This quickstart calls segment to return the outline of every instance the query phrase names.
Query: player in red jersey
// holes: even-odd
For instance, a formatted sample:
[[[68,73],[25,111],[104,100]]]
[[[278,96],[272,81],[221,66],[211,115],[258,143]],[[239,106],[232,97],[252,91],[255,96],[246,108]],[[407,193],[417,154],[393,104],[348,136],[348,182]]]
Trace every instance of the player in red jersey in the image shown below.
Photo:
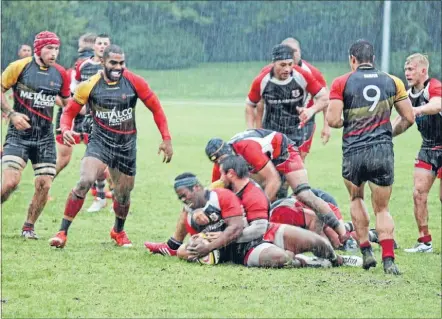
[[[118,246],[130,247],[132,245],[124,230],[124,223],[129,211],[130,201],[130,194],[133,188],[136,171],[137,132],[135,118],[135,107],[139,98],[153,114],[154,120],[163,139],[159,147],[159,153],[164,152],[163,162],[170,162],[173,152],[166,116],[157,97],[147,84],[144,79],[125,69],[125,55],[121,48],[115,45],[109,45],[103,53],[104,70],[91,77],[88,81],[82,82],[75,91],[75,95],[68,105],[61,118],[61,126],[64,142],[68,145],[75,144],[74,135],[79,134],[72,131],[72,121],[84,105],[89,104],[94,121],[94,128],[81,165],[79,182],[71,192],[68,197],[60,230],[50,241],[50,245],[60,248],[65,246],[67,239],[67,232],[73,220],[83,205],[85,196],[96,179],[108,166],[112,179],[115,183],[113,202],[113,209],[115,213],[115,223],[110,234]]]
[[[442,93],[441,82],[434,78],[430,78],[428,74],[429,64],[427,57],[419,53],[415,53],[407,58],[405,64],[405,76],[410,87],[408,95],[412,103],[414,113],[416,117],[416,123],[421,134],[422,140],[422,144],[417,156],[415,163],[414,178],[414,190],[413,194],[414,204],[414,213],[419,233],[419,237],[415,246],[409,249],[405,249],[406,252],[432,252],[432,238],[428,226],[428,209],[427,202],[428,194],[437,177],[442,178]],[[408,126],[401,125],[399,117],[393,124],[393,136],[404,131]],[[440,185],[440,199],[442,204],[442,179]]]
[[[1,198],[2,204],[16,188],[21,180],[22,172],[30,159],[34,170],[35,178],[35,192],[28,210],[28,215],[22,229],[22,236],[29,239],[38,239],[34,231],[34,225],[45,206],[49,190],[55,175],[56,152],[52,121],[55,102],[57,95],[61,96],[63,105],[67,104],[69,96],[69,80],[64,69],[55,62],[59,53],[60,41],[55,33],[44,31],[36,35],[34,42],[34,56],[18,60],[10,64],[2,74],[2,112],[7,115],[10,120],[8,132],[6,137],[2,162],[2,175]],[[14,98],[14,106],[12,109],[7,101],[5,92],[13,88]]]
[[[365,40],[359,40],[350,47],[349,54],[349,61],[352,71],[334,80],[331,89],[327,118],[330,126],[336,128],[343,128],[343,154],[342,175],[351,199],[351,214],[364,259],[363,266],[365,270],[376,266],[376,261],[374,257],[368,237],[369,227],[369,216],[364,203],[364,185],[368,181],[372,194],[372,203],[376,218],[376,229],[379,235],[379,241],[382,248],[382,256],[385,273],[400,274],[394,262],[394,222],[388,208],[394,177],[394,157],[392,139],[392,127],[390,122],[391,110],[393,105],[401,116],[401,120],[412,124],[414,120],[413,111],[402,81],[395,77],[374,68],[374,52],[373,45]]]
[[[252,174],[257,174],[254,178],[262,181],[265,186],[265,192],[271,201],[275,201],[275,196],[281,184],[280,174],[284,175],[296,196],[303,202],[314,209],[318,214],[320,220],[338,232],[342,243],[348,239],[343,223],[339,221],[326,203],[312,192],[308,182],[308,175],[298,152],[292,141],[287,138],[284,134],[278,132],[262,129],[254,129],[239,133],[226,142],[218,138],[212,138],[206,146],[206,154],[210,160],[214,163],[212,179],[214,180],[219,179],[219,173],[215,173],[219,170],[218,162],[228,155],[234,154],[243,156],[248,163]]]
[[[298,116],[298,113],[312,113],[310,114],[306,114],[310,119],[300,127],[295,128],[294,133],[289,134],[281,130],[281,132],[287,135],[290,139],[294,141],[300,152],[301,157],[304,161],[311,148],[313,137],[316,128],[315,119],[315,114],[322,111],[324,114],[324,121],[323,128],[321,132],[321,137],[323,141],[323,145],[327,143],[330,137],[330,127],[329,127],[325,117],[326,114],[327,104],[321,103],[314,103],[314,100],[311,94],[308,94],[303,104],[304,108],[296,110],[293,115],[294,118]],[[286,45],[293,49],[293,64],[294,72],[296,72],[295,66],[299,67],[312,75],[317,81],[321,85],[325,88],[327,88],[326,82],[321,72],[307,61],[301,59],[301,50],[299,41],[293,38],[287,38],[281,42],[282,45]],[[256,106],[257,119],[258,123],[263,118],[264,106],[263,99]],[[261,72],[266,72],[271,70],[275,65],[272,63],[262,69]],[[247,104],[247,108],[252,108],[253,106]],[[253,114],[251,111],[246,114]],[[262,127],[259,124],[255,127]]]

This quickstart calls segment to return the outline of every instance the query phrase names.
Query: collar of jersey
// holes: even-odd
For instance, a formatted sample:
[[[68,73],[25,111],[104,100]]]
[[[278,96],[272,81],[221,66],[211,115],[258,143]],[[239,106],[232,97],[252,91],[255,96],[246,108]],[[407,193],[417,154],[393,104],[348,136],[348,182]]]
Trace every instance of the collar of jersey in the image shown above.
[[[279,80],[273,76],[270,77],[270,81],[273,83],[280,85],[285,85],[291,82],[293,78],[293,72],[291,72],[289,77],[285,80]]]

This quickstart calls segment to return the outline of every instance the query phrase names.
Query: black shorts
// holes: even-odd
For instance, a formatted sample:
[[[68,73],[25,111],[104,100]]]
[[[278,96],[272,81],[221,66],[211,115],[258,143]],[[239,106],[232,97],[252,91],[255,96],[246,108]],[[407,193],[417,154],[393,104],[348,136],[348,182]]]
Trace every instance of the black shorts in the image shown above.
[[[232,262],[236,264],[245,265],[245,259],[249,251],[254,248],[265,242],[261,237],[250,242],[242,243],[232,243],[227,246],[220,249],[220,260],[223,262]]]
[[[310,141],[310,145],[311,145],[311,141],[316,128],[315,123],[315,122],[310,120],[306,123],[304,127],[297,129],[294,133],[290,134],[286,134],[288,138],[294,142],[296,147],[300,147],[308,141]]]
[[[379,186],[389,186],[393,184],[394,180],[394,153],[392,144],[386,143],[371,145],[343,156],[342,173],[343,178],[353,183],[354,185],[359,186],[364,182],[369,181]]]
[[[18,135],[9,133],[6,136],[3,152],[3,156],[7,156],[7,155],[20,157],[26,163],[29,159],[33,165],[40,164],[55,164],[57,155],[56,156],[55,138],[51,128],[44,136],[38,139],[27,139]]]
[[[442,149],[425,149],[421,148],[417,156],[415,163],[415,168],[421,168],[432,172],[433,175],[441,174],[442,168]]]
[[[136,172],[136,136],[128,143],[124,145],[116,145],[112,147],[104,143],[92,135],[91,134],[84,157],[93,157],[98,159],[104,163],[109,167],[117,170],[126,175],[131,176],[135,176]]]

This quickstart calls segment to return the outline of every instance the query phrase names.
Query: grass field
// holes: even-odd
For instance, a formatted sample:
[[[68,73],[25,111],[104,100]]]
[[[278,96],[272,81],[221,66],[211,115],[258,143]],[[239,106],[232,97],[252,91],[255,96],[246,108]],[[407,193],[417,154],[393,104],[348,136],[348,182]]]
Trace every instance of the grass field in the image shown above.
[[[84,151],[83,145],[75,147],[74,158],[68,167],[54,182],[51,194],[55,199],[48,203],[36,227],[40,241],[24,241],[19,235],[33,191],[33,174],[30,165],[25,171],[19,188],[2,207],[2,318],[197,318],[242,317],[283,318],[441,318],[441,205],[438,198],[438,183],[429,195],[430,224],[435,254],[408,255],[397,249],[397,263],[403,274],[397,277],[384,275],[381,264],[369,271],[354,268],[316,269],[250,269],[234,265],[202,266],[146,253],[143,241],[163,241],[173,233],[180,208],[172,187],[174,177],[185,171],[195,172],[203,182],[210,183],[211,166],[203,151],[208,139],[214,136],[227,138],[244,129],[243,102],[252,79],[263,64],[258,63],[202,66],[198,69],[162,72],[142,71],[162,100],[169,119],[175,153],[171,164],[163,164],[156,154],[160,138],[149,111],[140,104],[137,110],[138,138],[137,177],[126,229],[135,246],[131,249],[122,249],[114,246],[108,236],[115,217],[106,209],[94,214],[85,212],[93,200],[90,196],[71,227],[66,248],[62,250],[51,249],[46,241],[59,229],[67,195],[78,179],[79,164]],[[414,127],[395,141],[396,176],[390,210],[395,220],[397,241],[402,248],[413,246],[417,236],[412,206],[412,175],[414,160],[420,141],[418,131]],[[331,141],[324,147],[320,142],[318,128],[307,164],[311,185],[332,193],[338,201],[345,219],[350,219],[348,198],[341,177],[341,131],[333,131]],[[326,73],[327,81],[340,73],[348,72],[346,66],[317,65]],[[380,249],[375,245],[375,254],[380,262]],[[320,129],[322,118],[320,114],[317,120]],[[368,187],[366,198],[370,199]]]

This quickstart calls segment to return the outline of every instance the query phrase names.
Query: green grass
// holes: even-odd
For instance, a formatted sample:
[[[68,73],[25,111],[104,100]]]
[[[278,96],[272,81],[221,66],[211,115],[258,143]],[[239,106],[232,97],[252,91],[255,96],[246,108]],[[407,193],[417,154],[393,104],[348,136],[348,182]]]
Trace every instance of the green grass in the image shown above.
[[[404,275],[397,277],[384,275],[381,265],[369,271],[351,268],[327,269],[318,270],[310,269],[250,269],[234,265],[202,266],[160,256],[146,254],[143,244],[144,240],[163,241],[173,233],[180,208],[172,187],[174,177],[185,171],[193,171],[205,184],[210,182],[211,166],[204,153],[205,142],[214,135],[227,138],[244,129],[243,107],[239,104],[230,106],[223,103],[231,96],[219,94],[209,99],[198,89],[200,96],[185,95],[185,89],[181,88],[182,96],[169,95],[163,91],[167,77],[161,77],[162,71],[152,75],[151,86],[167,100],[174,98],[175,103],[164,103],[173,137],[175,155],[171,163],[166,166],[156,154],[160,138],[149,112],[140,103],[137,113],[138,129],[138,172],[126,229],[134,245],[133,249],[119,249],[112,244],[108,234],[114,219],[108,208],[96,214],[85,212],[93,200],[90,196],[71,227],[68,244],[64,250],[51,249],[46,242],[59,228],[67,195],[78,179],[80,161],[84,151],[83,145],[75,147],[73,160],[68,167],[54,182],[51,192],[54,200],[48,204],[36,226],[36,230],[42,239],[38,241],[24,241],[19,235],[33,191],[33,175],[30,165],[26,168],[19,188],[2,207],[2,318],[145,318],[150,317],[173,318],[215,317],[306,318],[440,318],[441,308],[441,207],[438,197],[438,183],[433,188],[429,197],[430,225],[433,235],[434,254],[420,255],[408,255],[397,249],[397,263]],[[412,208],[412,177],[414,158],[419,147],[419,135],[415,127],[395,141],[396,176],[390,210],[396,222],[396,236],[401,248],[413,246],[417,233]],[[306,161],[311,185],[328,191],[336,197],[346,220],[350,219],[348,197],[341,178],[341,132],[334,131],[330,142],[325,146],[321,145],[317,129],[311,153]],[[217,91],[213,86],[224,87],[234,90],[236,86],[222,76],[214,83],[198,78],[182,85],[189,87],[196,82],[207,83],[207,90]],[[243,74],[259,65],[238,64],[230,70],[233,79],[236,72]],[[247,93],[247,86],[242,93],[238,88],[233,97],[241,102]],[[375,252],[379,262],[381,253],[376,245]],[[178,103],[179,98],[188,101],[184,106]],[[219,72],[225,76],[228,72],[223,68]],[[316,123],[323,122],[320,114]],[[172,81],[180,82],[179,76]],[[176,73],[183,75],[185,70]]]

